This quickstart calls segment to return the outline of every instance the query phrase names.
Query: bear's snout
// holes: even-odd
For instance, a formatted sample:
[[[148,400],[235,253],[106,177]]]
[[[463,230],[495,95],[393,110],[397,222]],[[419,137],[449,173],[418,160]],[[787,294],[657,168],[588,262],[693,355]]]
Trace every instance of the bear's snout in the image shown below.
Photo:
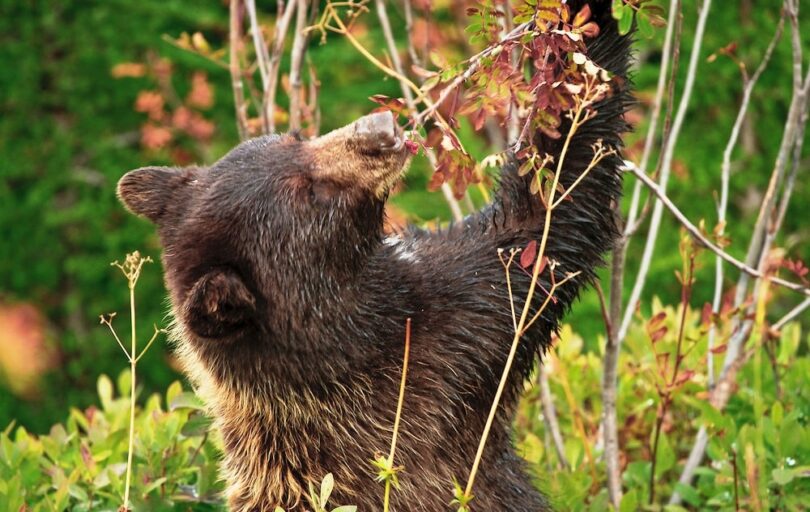
[[[402,149],[404,145],[404,139],[402,129],[397,125],[395,116],[389,111],[384,111],[365,116],[357,120],[354,125],[354,140],[359,144],[370,150],[386,150],[397,151]]]

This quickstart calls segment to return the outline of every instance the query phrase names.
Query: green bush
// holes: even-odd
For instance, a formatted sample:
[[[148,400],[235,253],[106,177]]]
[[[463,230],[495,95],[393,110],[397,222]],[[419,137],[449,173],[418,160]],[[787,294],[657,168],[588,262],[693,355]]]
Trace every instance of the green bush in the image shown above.
[[[734,510],[736,497],[743,509],[752,508],[752,493],[764,489],[759,500],[768,500],[770,510],[799,510],[810,501],[810,376],[810,336],[803,337],[797,324],[786,326],[774,346],[773,361],[754,356],[739,372],[739,389],[723,413],[716,410],[702,398],[706,382],[704,373],[696,370],[677,392],[665,422],[655,468],[656,495],[667,497],[676,489],[684,498],[687,508],[669,507],[665,510]],[[128,370],[121,373],[114,384],[106,375],[97,379],[98,405],[82,411],[73,407],[66,422],[53,426],[48,434],[37,436],[11,424],[0,435],[0,511],[114,511],[121,505],[127,447],[130,375]],[[516,424],[516,444],[558,511],[608,511],[604,471],[596,441],[600,412],[601,357],[584,349],[584,340],[565,325],[549,360],[551,393],[559,400],[569,396],[575,408],[556,407],[570,470],[561,469],[542,419],[537,385],[530,390],[521,405]],[[151,394],[137,407],[132,497],[135,511],[207,511],[224,509],[216,465],[222,447],[197,397],[175,381],[163,395]],[[647,509],[651,466],[649,448],[659,402],[656,358],[650,348],[649,319],[643,319],[632,327],[621,357],[618,411],[624,452],[629,462],[622,475],[626,490],[621,511]],[[700,425],[709,427],[708,459],[701,465],[694,486],[678,485],[679,469]],[[701,365],[706,341],[698,312],[687,313],[686,338],[696,345],[683,361],[687,370]],[[663,351],[673,341],[678,309],[655,304],[655,315],[662,313],[669,333],[657,343]],[[369,485],[373,485],[373,466],[368,464]],[[448,482],[448,503],[452,496],[452,482]],[[398,478],[408,479],[408,468]],[[321,485],[329,489],[329,478]]]
[[[120,374],[115,384],[104,374],[97,381],[99,407],[92,406],[83,411],[73,407],[66,422],[52,427],[47,435],[35,436],[22,427],[8,426],[0,435],[0,511],[116,511],[122,502],[126,464],[130,402],[130,372],[126,370]],[[209,421],[202,413],[202,406],[194,394],[183,390],[180,382],[173,382],[163,396],[156,394],[147,397],[137,411],[132,492],[133,509],[140,511],[206,511],[223,509],[220,497],[221,486],[216,467],[220,449],[214,433],[209,433]]]

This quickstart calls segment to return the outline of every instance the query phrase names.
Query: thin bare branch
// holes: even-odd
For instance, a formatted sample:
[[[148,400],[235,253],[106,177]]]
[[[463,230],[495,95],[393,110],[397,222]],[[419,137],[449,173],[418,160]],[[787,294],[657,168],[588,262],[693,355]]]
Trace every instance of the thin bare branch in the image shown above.
[[[745,81],[741,104],[728,141],[723,154],[723,160],[721,170],[721,187],[720,202],[718,208],[718,235],[723,237],[726,221],[731,165],[731,155],[737,143],[742,125],[745,119],[753,90],[760,77],[768,65],[774,50],[782,35],[785,22],[784,13],[780,19],[774,34],[755,73]],[[715,314],[719,312],[722,297],[724,276],[722,258],[718,255],[715,262],[716,269],[715,278],[715,287],[712,305],[712,309]],[[714,383],[714,372],[713,349],[716,332],[714,324],[712,324],[708,334],[708,348],[707,355],[708,379],[710,388]]]
[[[298,2],[295,32],[291,54],[290,85],[290,129],[294,131],[301,129],[302,107],[302,94],[303,88],[301,70],[303,65],[304,57],[308,35],[306,31],[308,8],[308,0],[289,0]]]
[[[436,101],[431,104],[415,118],[416,124],[423,124],[428,117],[434,114],[437,108],[445,102],[454,91],[471,77],[479,67],[483,59],[502,47],[505,43],[523,36],[531,28],[532,22],[526,22],[516,27],[502,38],[498,43],[488,47],[474,56],[467,60],[468,66],[466,70],[455,78],[454,80],[443,89]]]
[[[669,62],[673,52],[673,46],[675,21],[680,9],[680,0],[671,0],[669,10],[667,27],[662,52],[662,60],[651,114],[639,168],[646,173],[652,153],[656,136],[661,111],[668,81]],[[640,199],[642,187],[640,182],[636,182],[633,191],[625,228],[630,228],[635,224],[639,213]],[[625,229],[624,236],[628,236],[629,232]]]
[[[538,379],[543,418],[547,429],[550,433],[560,466],[565,470],[570,470],[570,464],[565,454],[564,444],[554,403],[548,380],[548,369],[546,364],[539,364]]]
[[[719,256],[726,262],[741,271],[758,278],[764,277],[764,273],[758,269],[753,268],[731,256],[706,237],[672,202],[655,182],[648,176],[642,173],[633,165],[629,165],[624,168],[631,172],[639,179],[657,196],[659,201],[674,215],[679,222],[690,234],[707,248]],[[810,297],[810,289],[800,284],[776,277],[769,278],[773,283]]]
[[[267,131],[272,134],[275,130],[275,103],[278,84],[281,59],[284,49],[284,44],[289,26],[291,22],[292,16],[296,9],[298,4],[297,0],[288,0],[282,15],[277,21],[274,33],[274,37],[272,49],[269,62],[268,85],[264,91],[263,106],[264,113],[263,118],[267,120]]]
[[[674,151],[687,111],[697,73],[697,66],[700,56],[704,33],[711,5],[711,0],[704,0],[700,12],[698,20],[684,88],[678,107],[669,137],[666,141],[659,179],[660,190],[665,193],[672,165]],[[626,307],[617,338],[621,340],[625,337],[639,300],[648,274],[663,213],[663,203],[660,199],[654,205],[647,238],[642,258],[632,292]]]
[[[376,11],[382,27],[388,50],[394,69],[400,76],[405,76],[404,70],[400,56],[396,46],[386,7],[384,0],[375,0],[376,4]],[[464,216],[459,203],[453,194],[451,187],[448,183],[443,183],[441,187],[442,192],[449,207],[454,220],[458,222],[462,220]],[[399,80],[400,86],[406,103],[411,114],[415,116],[418,112],[417,106],[412,91],[407,82],[403,80]],[[434,151],[430,148],[426,148],[425,153],[433,170],[437,165],[437,159]],[[413,48],[410,42],[410,33],[408,34],[409,44],[409,48]],[[405,1],[409,6],[409,0]]]
[[[642,184],[638,180],[634,186],[627,218],[622,234],[613,251],[611,266],[610,298],[606,323],[606,346],[603,364],[602,398],[603,408],[603,437],[609,499],[614,508],[618,509],[622,498],[621,468],[619,458],[620,452],[616,404],[617,396],[618,365],[621,342],[619,330],[621,324],[623,289],[627,247],[638,222]],[[645,175],[654,145],[666,89],[670,60],[679,43],[675,28],[680,6],[680,0],[670,0],[667,28],[662,53],[662,59],[654,101],[640,165],[641,170]],[[618,201],[614,210],[617,221],[621,216],[621,207]]]
[[[245,140],[248,136],[247,109],[247,105],[245,101],[244,88],[240,59],[242,23],[242,3],[238,0],[230,0],[229,58],[229,66],[231,77],[237,125],[240,140]]]
[[[807,298],[796,306],[779,320],[773,324],[772,328],[778,331],[784,327],[788,323],[792,321],[796,318],[803,312],[810,307],[810,298]]]

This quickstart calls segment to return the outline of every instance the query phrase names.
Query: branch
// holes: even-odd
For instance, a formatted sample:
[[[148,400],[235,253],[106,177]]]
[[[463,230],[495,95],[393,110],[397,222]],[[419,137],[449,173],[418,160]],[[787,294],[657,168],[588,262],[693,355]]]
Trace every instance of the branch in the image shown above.
[[[388,49],[394,69],[401,76],[405,76],[403,65],[396,46],[386,8],[385,0],[375,0],[377,13],[381,24]],[[458,222],[462,220],[464,216],[459,203],[453,194],[451,187],[448,183],[441,184],[441,190],[450,209],[454,220]],[[411,114],[415,116],[418,112],[415,100],[412,92],[406,81],[399,79],[400,86],[406,103]],[[437,160],[434,151],[430,148],[425,148],[425,153],[433,170],[437,168]],[[413,48],[410,40],[410,34],[408,32],[409,48]],[[406,4],[410,12],[409,0],[406,0]]]
[[[810,307],[810,298],[807,298],[796,306],[784,316],[779,320],[773,324],[772,328],[777,331],[782,329],[785,325],[795,319],[800,314]]]
[[[682,125],[685,119],[694,84],[706,24],[712,0],[704,0],[698,20],[684,88],[670,134],[666,141],[659,179],[661,190],[665,193],[675,149]],[[663,201],[657,201],[654,206],[647,238],[640,266],[637,273],[637,277],[620,326],[617,339],[621,340],[625,337],[644,286],[651,262],[663,213]]]
[[[267,120],[267,132],[272,134],[275,130],[275,101],[278,82],[281,59],[284,48],[284,43],[292,15],[297,6],[297,0],[289,0],[281,18],[277,20],[274,36],[272,51],[269,62],[268,85],[264,91],[263,104],[264,113],[262,118]]]
[[[543,418],[547,428],[551,436],[559,462],[564,470],[570,470],[570,464],[565,454],[564,448],[564,444],[548,380],[548,370],[545,364],[539,364],[539,384]]]
[[[731,162],[731,155],[737,143],[741,128],[745,119],[753,90],[758,80],[768,65],[774,50],[782,35],[785,21],[784,9],[775,32],[766,50],[761,62],[750,79],[745,79],[743,96],[739,110],[733,126],[731,134],[724,151],[721,172],[721,186],[720,203],[718,207],[718,216],[719,236],[723,236],[726,220]],[[723,259],[717,255],[716,262],[715,287],[712,305],[712,310],[715,314],[719,313],[723,289]],[[714,362],[713,353],[714,341],[716,332],[714,324],[711,324],[708,336],[708,350],[707,355],[708,379],[710,388],[714,383]]]
[[[296,131],[301,129],[301,123],[302,109],[301,105],[302,93],[301,69],[306,48],[307,35],[306,26],[307,22],[308,0],[289,0],[297,2],[297,14],[295,31],[291,56],[290,83],[290,119],[289,126],[292,131]]]
[[[660,187],[650,178],[646,174],[642,174],[633,164],[625,166],[625,170],[631,172],[639,179],[657,196],[659,201],[674,215],[679,222],[690,234],[707,248],[719,256],[725,261],[741,271],[757,278],[762,278],[766,275],[760,270],[753,268],[730,255],[710,240],[693,224],[687,218],[664,193]],[[810,289],[802,285],[776,277],[771,277],[770,282],[810,297]]]
[[[501,48],[505,43],[523,36],[527,30],[531,30],[532,22],[525,22],[512,30],[501,39],[498,43],[488,47],[468,60],[468,68],[443,89],[436,101],[431,104],[415,118],[415,124],[423,124],[426,118],[433,114],[440,105],[444,103],[455,89],[468,80],[479,67],[482,60],[490,55],[497,49]]]
[[[641,182],[635,182],[629,210],[622,237],[618,240],[612,255],[609,310],[606,316],[606,345],[603,366],[602,396],[603,410],[603,437],[609,499],[614,508],[618,509],[622,498],[621,468],[619,458],[620,453],[616,404],[619,354],[621,343],[619,332],[622,309],[622,300],[627,247],[630,239],[635,230],[639,209],[642,187]],[[670,59],[679,45],[673,41],[680,41],[680,28],[677,39],[675,33],[676,20],[680,6],[680,0],[670,0],[668,20],[656,92],[640,165],[641,172],[645,173],[651,156],[665,94]],[[617,202],[615,212],[617,220],[621,218],[621,204]],[[680,19],[677,24],[680,27]]]
[[[665,40],[662,50],[662,58],[654,101],[639,168],[646,173],[653,148],[667,83],[667,72],[669,68],[669,61],[673,53],[675,19],[678,15],[680,7],[680,0],[670,0],[670,5]],[[631,235],[628,230],[635,225],[639,210],[641,188],[641,182],[636,182],[633,192],[625,226],[624,237]]]
[[[229,54],[229,66],[231,77],[238,133],[241,140],[245,140],[248,135],[247,110],[244,93],[244,85],[242,79],[242,73],[239,58],[239,50],[241,46],[241,37],[242,15],[240,11],[241,4],[239,0],[230,0],[230,7]]]

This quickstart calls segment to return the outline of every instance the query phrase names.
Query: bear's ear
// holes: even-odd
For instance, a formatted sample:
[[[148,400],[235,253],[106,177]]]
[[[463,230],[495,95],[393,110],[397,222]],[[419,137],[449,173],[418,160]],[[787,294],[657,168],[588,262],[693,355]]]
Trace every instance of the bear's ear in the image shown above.
[[[196,282],[189,293],[184,305],[185,319],[190,329],[197,335],[207,338],[217,338],[244,327],[253,319],[256,309],[256,300],[254,296],[248,289],[241,277],[231,269],[225,268],[217,268],[207,273]]]
[[[164,212],[167,204],[171,199],[176,188],[184,181],[179,169],[166,167],[145,167],[128,172],[118,181],[117,193],[120,200],[134,214],[143,216],[153,222],[157,222]]]

